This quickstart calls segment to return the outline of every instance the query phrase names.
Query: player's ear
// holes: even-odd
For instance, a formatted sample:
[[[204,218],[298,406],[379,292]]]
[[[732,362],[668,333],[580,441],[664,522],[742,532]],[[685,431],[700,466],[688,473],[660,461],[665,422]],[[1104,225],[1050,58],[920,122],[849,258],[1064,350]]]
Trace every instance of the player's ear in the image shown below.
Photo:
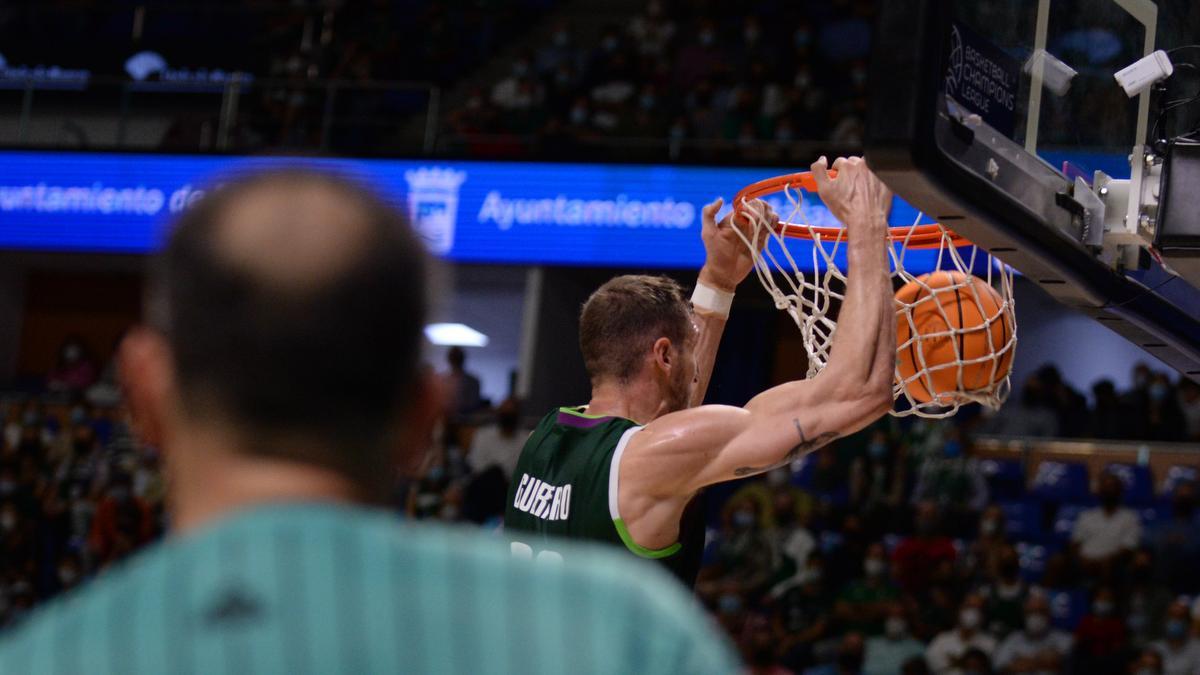
[[[129,331],[120,345],[118,364],[119,379],[130,414],[134,433],[143,443],[161,448],[170,406],[175,394],[175,381],[171,351],[166,339],[161,333],[145,327],[138,327]]]
[[[663,372],[669,372],[674,362],[674,356],[671,340],[666,337],[660,337],[653,343],[652,350],[652,358],[657,370]]]

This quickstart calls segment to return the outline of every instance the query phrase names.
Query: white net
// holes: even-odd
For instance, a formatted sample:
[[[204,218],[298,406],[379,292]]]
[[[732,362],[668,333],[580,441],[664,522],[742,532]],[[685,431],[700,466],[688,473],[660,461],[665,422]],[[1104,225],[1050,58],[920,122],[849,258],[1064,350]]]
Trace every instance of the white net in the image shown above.
[[[1009,379],[1016,342],[1016,333],[1011,268],[981,249],[968,245],[939,224],[911,228],[893,228],[889,250],[892,285],[901,289],[896,293],[897,351],[894,396],[906,400],[891,413],[896,416],[948,417],[964,404],[974,402],[998,409],[1011,390]],[[844,258],[845,232],[811,223],[805,210],[802,187],[794,183],[782,187],[787,202],[771,200],[777,213],[790,213],[784,220],[785,228],[812,240],[811,259],[804,262],[811,272],[802,272],[781,228],[757,202],[748,201],[735,205],[753,225],[749,236],[734,228],[753,255],[755,274],[778,308],[786,312],[800,329],[807,358],[807,378],[812,378],[827,365],[837,322],[829,313],[843,301],[846,277],[838,262]],[[923,269],[932,256],[932,271],[916,276],[905,269],[905,260],[919,245]],[[768,240],[761,250],[753,243]]]

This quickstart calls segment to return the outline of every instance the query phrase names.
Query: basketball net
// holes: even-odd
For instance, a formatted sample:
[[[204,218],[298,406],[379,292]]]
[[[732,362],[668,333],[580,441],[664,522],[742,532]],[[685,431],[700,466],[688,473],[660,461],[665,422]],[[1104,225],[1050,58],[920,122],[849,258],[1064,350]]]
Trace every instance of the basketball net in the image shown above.
[[[894,287],[913,282],[923,287],[913,304],[895,300],[897,320],[907,322],[909,338],[896,346],[898,351],[912,349],[917,371],[904,378],[897,366],[894,378],[893,398],[904,398],[908,406],[890,413],[898,417],[913,415],[930,418],[943,418],[954,414],[965,403],[979,403],[997,410],[1010,393],[1011,352],[1015,351],[1016,333],[1011,267],[940,226],[922,225],[920,249],[937,249],[935,266],[930,272],[953,271],[963,273],[962,281],[933,288],[904,267],[911,242],[915,248],[914,227],[890,227],[890,275]],[[835,259],[846,238],[843,231],[831,236],[828,228],[811,225],[804,208],[803,188],[789,184],[781,189],[790,204],[790,214],[781,224],[771,220],[760,202],[743,201],[733,207],[751,222],[750,236],[733,227],[751,253],[757,278],[773,299],[776,308],[787,313],[799,328],[808,360],[806,379],[811,379],[826,367],[838,322],[828,314],[832,306],[843,302],[846,277]],[[963,302],[975,302],[986,323],[958,330],[937,295],[962,292]],[[931,375],[945,369],[955,369],[956,391],[938,393],[927,403],[911,396],[907,386],[919,379],[928,392],[936,392]],[[988,314],[971,279],[977,263],[986,263],[986,283],[998,292],[1001,300],[998,310]],[[929,302],[948,330],[921,333],[913,318],[915,308]],[[785,242],[788,237],[812,239],[811,273],[803,273]],[[952,363],[927,364],[923,343],[946,340],[955,350]],[[986,335],[987,355],[964,359],[959,336],[967,333]],[[970,389],[964,385],[964,365],[987,374],[987,387]],[[991,327],[996,321],[1008,321],[1007,340],[998,345]],[[766,245],[760,249],[753,244],[766,237]],[[959,245],[969,250],[965,259]]]

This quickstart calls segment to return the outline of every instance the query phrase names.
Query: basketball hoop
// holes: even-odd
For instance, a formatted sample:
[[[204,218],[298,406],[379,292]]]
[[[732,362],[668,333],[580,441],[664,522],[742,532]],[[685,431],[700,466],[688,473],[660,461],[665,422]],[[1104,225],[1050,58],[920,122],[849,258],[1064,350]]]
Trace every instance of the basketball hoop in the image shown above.
[[[997,409],[1008,396],[1016,333],[1011,268],[940,223],[920,224],[920,215],[912,225],[888,227],[890,272],[894,287],[901,286],[895,298],[898,329],[894,398],[904,397],[908,406],[891,414],[941,418],[954,414],[961,405],[974,402]],[[846,241],[846,229],[839,224],[812,225],[804,208],[804,191],[818,196],[817,183],[809,171],[762,180],[741,190],[734,198],[735,213],[751,225],[750,236],[734,228],[752,254],[756,276],[777,307],[789,315],[800,330],[808,359],[807,379],[815,376],[827,365],[837,322],[828,315],[834,303],[843,301],[846,277],[837,260],[839,250]],[[752,201],[777,193],[784,193],[789,203],[789,217],[774,221]],[[933,268],[929,274],[914,275],[905,269],[906,253],[912,249],[934,252]],[[811,273],[802,272],[785,240],[799,239],[812,241]],[[987,272],[981,279],[971,273],[982,268]],[[760,249],[753,244],[766,237],[766,245]]]

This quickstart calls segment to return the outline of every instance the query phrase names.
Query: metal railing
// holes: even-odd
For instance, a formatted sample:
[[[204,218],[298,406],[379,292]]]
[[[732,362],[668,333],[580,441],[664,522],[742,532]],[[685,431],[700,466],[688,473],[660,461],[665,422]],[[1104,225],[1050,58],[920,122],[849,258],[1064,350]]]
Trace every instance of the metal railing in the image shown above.
[[[0,144],[8,146],[203,152],[247,151],[275,147],[293,147],[324,151],[350,150],[368,153],[391,148],[428,153],[435,151],[442,90],[426,82],[337,80],[306,80],[254,78],[234,73],[215,81],[197,77],[189,80],[142,82],[108,78],[93,78],[78,81],[10,80],[0,82]],[[343,143],[339,148],[339,138],[354,137],[358,142]]]
[[[285,149],[359,155],[388,154],[493,157],[537,157],[595,161],[726,162],[805,165],[821,153],[856,153],[856,147],[815,140],[794,141],[617,136],[567,128],[552,133],[520,134],[459,133],[443,116],[442,89],[426,82],[255,78],[232,73],[218,81],[200,79],[144,82],[113,78],[94,78],[74,82],[0,81],[0,146],[110,150],[197,152],[250,152]]]

